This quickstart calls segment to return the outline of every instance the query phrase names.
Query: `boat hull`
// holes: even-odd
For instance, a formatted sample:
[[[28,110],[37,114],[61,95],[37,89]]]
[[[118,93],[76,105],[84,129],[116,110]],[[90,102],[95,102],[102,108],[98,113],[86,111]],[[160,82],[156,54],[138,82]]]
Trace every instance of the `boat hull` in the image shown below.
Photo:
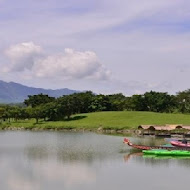
[[[185,150],[190,151],[190,147],[186,147],[170,146],[153,146],[139,145],[133,144],[126,138],[125,137],[123,143],[128,144],[128,146],[132,147],[136,149],[143,150],[150,150],[154,149],[154,150],[156,149],[159,150],[157,149],[162,150]]]
[[[172,146],[179,147],[190,148],[190,143],[188,143],[186,144],[179,141],[172,141],[170,142]]]

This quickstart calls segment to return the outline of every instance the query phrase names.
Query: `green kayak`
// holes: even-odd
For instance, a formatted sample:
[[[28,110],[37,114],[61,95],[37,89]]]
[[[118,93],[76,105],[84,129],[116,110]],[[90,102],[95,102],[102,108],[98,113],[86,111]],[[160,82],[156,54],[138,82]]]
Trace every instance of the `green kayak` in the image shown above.
[[[180,150],[174,150],[168,151],[170,150],[157,149],[153,149],[151,150],[143,150],[143,153],[147,155],[158,155],[162,156],[160,155],[167,156],[190,156],[190,151]]]
[[[153,158],[157,160],[158,160],[162,159],[160,160],[167,159],[165,160],[172,159],[176,159],[180,160],[185,159],[190,159],[190,155],[188,156],[182,156],[176,155],[178,156],[174,155],[159,155],[151,154],[153,155],[149,154],[143,154],[143,158]]]

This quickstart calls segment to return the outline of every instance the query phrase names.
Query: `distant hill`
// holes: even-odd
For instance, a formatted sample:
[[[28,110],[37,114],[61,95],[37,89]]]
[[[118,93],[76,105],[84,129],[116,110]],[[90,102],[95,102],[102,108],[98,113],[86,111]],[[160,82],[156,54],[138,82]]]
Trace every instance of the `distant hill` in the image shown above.
[[[0,80],[0,103],[16,103],[23,102],[28,96],[29,95],[35,95],[40,93],[47,94],[50,96],[55,97],[59,97],[63,95],[67,95],[72,94],[79,91],[73,90],[71,90],[67,88],[59,89],[55,90],[39,88],[35,88],[22,85],[17,83],[11,82],[8,83]]]

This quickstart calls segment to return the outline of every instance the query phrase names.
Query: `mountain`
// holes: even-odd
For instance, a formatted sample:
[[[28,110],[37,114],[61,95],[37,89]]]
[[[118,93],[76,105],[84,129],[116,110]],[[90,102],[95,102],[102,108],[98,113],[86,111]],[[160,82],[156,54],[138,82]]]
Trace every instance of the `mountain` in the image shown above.
[[[39,93],[47,94],[50,96],[55,97],[59,97],[63,95],[67,95],[72,94],[78,92],[78,91],[68,89],[68,88],[59,89],[55,90],[39,88],[35,88],[22,85],[17,83],[11,82],[5,82],[0,80],[0,103],[17,103],[22,102],[29,96],[27,95],[32,95],[41,94]]]

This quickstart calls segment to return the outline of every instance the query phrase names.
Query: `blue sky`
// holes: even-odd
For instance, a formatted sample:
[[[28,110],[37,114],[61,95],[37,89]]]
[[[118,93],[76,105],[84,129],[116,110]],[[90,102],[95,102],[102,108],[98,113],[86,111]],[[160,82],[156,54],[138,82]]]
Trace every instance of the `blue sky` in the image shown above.
[[[79,90],[91,90],[97,93],[117,93],[121,92],[127,95],[153,90],[173,93],[190,88],[188,77],[190,73],[190,1],[186,0],[114,0],[0,0],[0,64],[1,68],[0,75],[0,80],[12,81],[35,87],[51,88],[53,89],[66,87]]]

